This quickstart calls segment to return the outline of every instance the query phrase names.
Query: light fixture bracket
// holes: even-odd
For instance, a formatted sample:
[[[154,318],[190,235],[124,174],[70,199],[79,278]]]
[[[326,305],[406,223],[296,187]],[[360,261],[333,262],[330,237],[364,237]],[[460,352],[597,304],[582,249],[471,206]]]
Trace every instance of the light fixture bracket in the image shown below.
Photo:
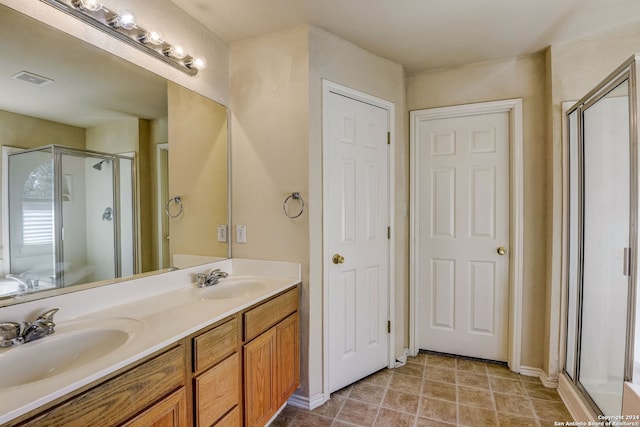
[[[189,75],[195,76],[199,70],[193,66],[195,58],[187,54],[182,58],[176,58],[168,54],[173,46],[169,42],[163,41],[157,45],[144,42],[144,37],[140,36],[149,32],[136,24],[130,29],[113,24],[119,16],[116,12],[110,10],[104,6],[95,11],[88,10],[74,6],[74,0],[39,0],[52,6],[109,35],[123,42],[180,70]]]

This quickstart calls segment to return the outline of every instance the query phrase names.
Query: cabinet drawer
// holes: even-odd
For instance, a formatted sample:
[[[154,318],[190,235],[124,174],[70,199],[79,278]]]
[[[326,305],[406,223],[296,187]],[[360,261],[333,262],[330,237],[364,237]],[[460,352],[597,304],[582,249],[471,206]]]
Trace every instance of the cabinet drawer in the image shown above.
[[[113,378],[30,420],[21,425],[42,427],[49,426],[90,426],[94,427],[118,425],[137,413],[149,407],[184,384],[186,366],[185,361],[184,347],[180,345],[118,376]]]
[[[206,369],[222,360],[230,354],[237,351],[239,342],[238,331],[238,322],[235,316],[233,318],[222,324],[204,333],[193,339],[193,350],[194,372],[198,372]]]
[[[209,426],[219,419],[228,411],[239,404],[240,388],[240,358],[239,353],[235,353],[214,367],[210,369],[195,379],[195,398],[197,414],[197,426]]]
[[[298,286],[244,313],[243,317],[244,325],[244,341],[246,342],[251,340],[263,332],[267,330],[298,309],[299,293]]]

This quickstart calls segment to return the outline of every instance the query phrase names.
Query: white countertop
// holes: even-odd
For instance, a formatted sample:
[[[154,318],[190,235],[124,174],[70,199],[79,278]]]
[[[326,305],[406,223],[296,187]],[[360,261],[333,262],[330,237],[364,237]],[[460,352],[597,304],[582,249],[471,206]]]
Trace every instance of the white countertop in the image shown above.
[[[137,361],[201,329],[298,284],[301,280],[299,264],[293,263],[231,259],[191,268],[132,280],[63,295],[0,308],[0,321],[21,321],[32,320],[39,314],[51,308],[61,308],[54,318],[58,335],[121,321],[132,325],[129,340],[116,351],[77,368],[67,370],[49,378],[23,385],[0,389],[0,424],[20,416]],[[238,297],[223,299],[203,299],[203,290],[195,287],[193,278],[194,274],[208,271],[214,267],[230,273],[230,278],[244,278],[264,283],[264,287]],[[29,366],[11,366],[2,357],[15,349],[31,346],[36,347],[42,342],[57,338],[55,334],[18,347],[0,350],[0,375],[3,370],[29,369]]]

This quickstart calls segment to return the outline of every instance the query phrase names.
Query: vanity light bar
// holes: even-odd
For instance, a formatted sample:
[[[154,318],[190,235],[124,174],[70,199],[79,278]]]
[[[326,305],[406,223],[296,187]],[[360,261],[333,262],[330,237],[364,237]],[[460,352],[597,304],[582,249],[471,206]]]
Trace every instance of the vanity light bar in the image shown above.
[[[171,44],[164,40],[161,33],[156,30],[147,30],[136,24],[134,16],[127,12],[117,13],[109,9],[97,0],[40,0],[46,3],[134,47],[171,65],[192,76],[196,75],[198,71],[206,68],[206,59],[189,55],[182,46]]]

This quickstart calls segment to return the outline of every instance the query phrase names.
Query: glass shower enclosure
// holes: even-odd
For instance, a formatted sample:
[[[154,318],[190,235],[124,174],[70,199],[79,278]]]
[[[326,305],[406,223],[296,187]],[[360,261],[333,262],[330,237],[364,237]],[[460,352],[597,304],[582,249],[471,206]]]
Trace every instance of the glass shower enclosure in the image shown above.
[[[134,274],[136,270],[136,247],[134,187],[134,158],[51,145],[35,149],[16,152],[8,155],[8,221],[10,273],[33,288],[44,289],[107,280]]]
[[[594,413],[611,416],[622,415],[623,382],[632,380],[634,361],[635,296],[637,269],[637,215],[638,211],[637,130],[638,121],[636,76],[640,57],[633,57],[620,67],[567,112],[569,186],[567,291],[565,301],[566,324],[565,373],[589,403]]]

